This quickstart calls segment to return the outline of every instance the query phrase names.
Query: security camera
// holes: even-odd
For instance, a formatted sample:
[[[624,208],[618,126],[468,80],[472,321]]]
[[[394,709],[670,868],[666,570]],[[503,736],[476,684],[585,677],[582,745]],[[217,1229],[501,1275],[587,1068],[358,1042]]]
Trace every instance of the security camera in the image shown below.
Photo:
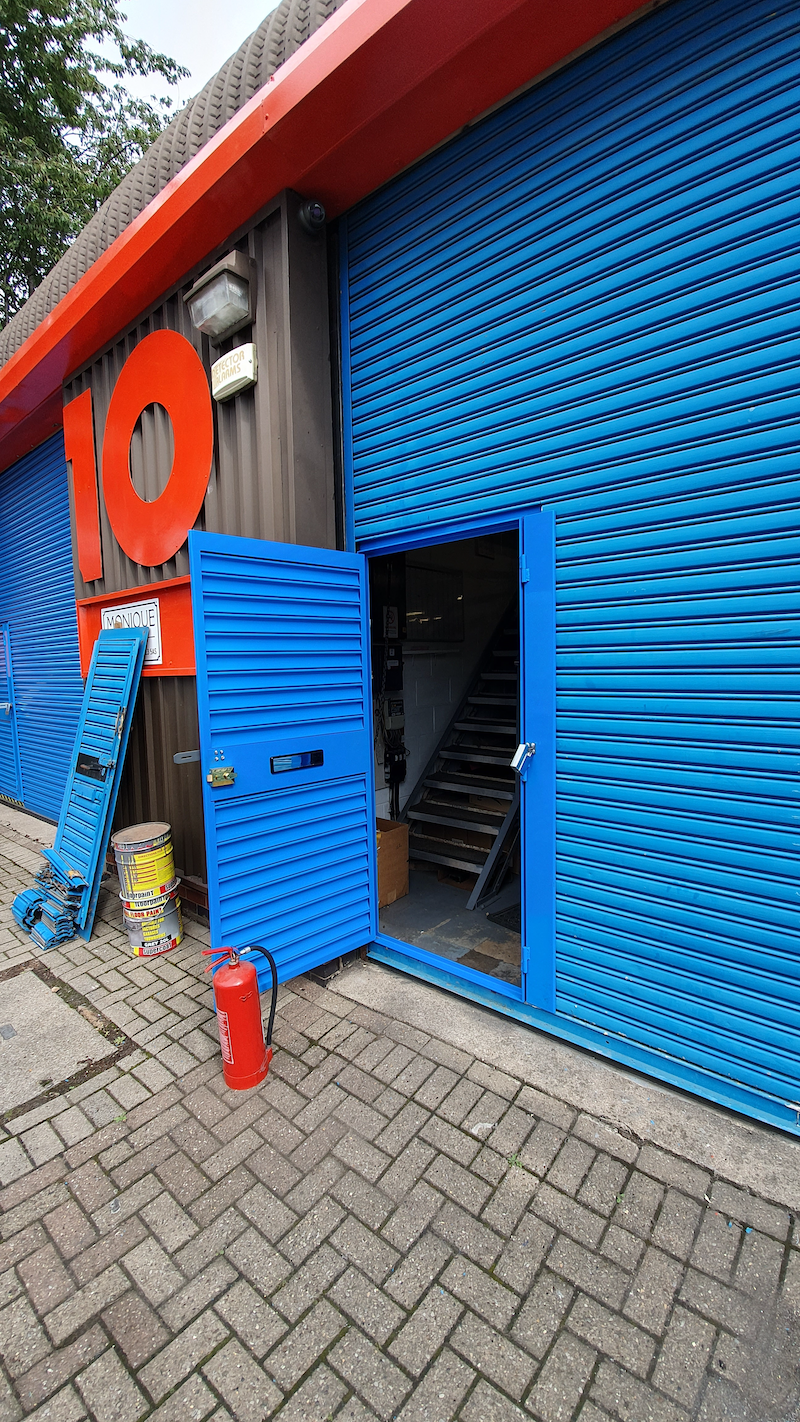
[[[305,231],[312,235],[318,234],[326,223],[326,214],[324,206],[320,202],[313,200],[306,200],[301,205],[298,212],[298,220]]]

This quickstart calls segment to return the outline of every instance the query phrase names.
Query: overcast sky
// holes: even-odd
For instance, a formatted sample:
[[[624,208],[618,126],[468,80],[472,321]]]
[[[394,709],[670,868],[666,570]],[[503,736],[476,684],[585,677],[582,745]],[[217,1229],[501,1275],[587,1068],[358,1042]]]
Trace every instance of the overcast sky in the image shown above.
[[[190,78],[182,80],[177,94],[179,106],[185,103],[215,74],[225,61],[275,6],[278,0],[121,0],[120,8],[127,18],[123,29],[133,37],[146,40],[153,48],[169,55],[190,70]],[[144,97],[154,92],[169,92],[152,79],[126,80],[126,87]]]

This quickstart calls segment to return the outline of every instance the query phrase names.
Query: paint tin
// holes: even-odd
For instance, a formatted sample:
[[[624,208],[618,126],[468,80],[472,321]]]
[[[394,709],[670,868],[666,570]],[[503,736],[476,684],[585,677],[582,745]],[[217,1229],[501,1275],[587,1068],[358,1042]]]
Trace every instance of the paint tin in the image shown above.
[[[111,838],[121,887],[126,899],[140,899],[144,894],[156,899],[166,893],[175,880],[175,873],[170,824],[162,822],[148,822],[129,827],[113,834]]]
[[[124,924],[135,956],[155,956],[171,950],[179,945],[183,938],[181,903],[174,888],[151,905],[144,907],[133,904],[122,896]]]

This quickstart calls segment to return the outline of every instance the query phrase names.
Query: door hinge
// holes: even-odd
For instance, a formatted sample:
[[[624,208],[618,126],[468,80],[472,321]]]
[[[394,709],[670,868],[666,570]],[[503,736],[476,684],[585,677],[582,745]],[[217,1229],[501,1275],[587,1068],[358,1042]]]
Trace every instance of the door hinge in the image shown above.
[[[213,788],[217,788],[234,785],[236,773],[233,766],[215,766],[207,773],[206,780]]]
[[[520,569],[520,581],[522,585],[528,582],[530,578],[530,572],[527,561],[526,556],[522,554],[519,561]]]

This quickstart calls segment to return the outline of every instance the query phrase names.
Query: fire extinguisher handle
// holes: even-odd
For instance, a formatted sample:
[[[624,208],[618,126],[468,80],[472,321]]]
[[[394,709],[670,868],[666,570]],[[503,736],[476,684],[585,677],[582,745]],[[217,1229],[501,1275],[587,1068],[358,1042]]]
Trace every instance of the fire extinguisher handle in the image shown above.
[[[271,953],[260,945],[249,945],[247,949],[241,951],[252,952],[258,952],[265,956],[270,964],[272,981],[271,1001],[265,1041],[268,1049],[271,1045],[277,1001],[278,984],[277,969],[275,960]]]

